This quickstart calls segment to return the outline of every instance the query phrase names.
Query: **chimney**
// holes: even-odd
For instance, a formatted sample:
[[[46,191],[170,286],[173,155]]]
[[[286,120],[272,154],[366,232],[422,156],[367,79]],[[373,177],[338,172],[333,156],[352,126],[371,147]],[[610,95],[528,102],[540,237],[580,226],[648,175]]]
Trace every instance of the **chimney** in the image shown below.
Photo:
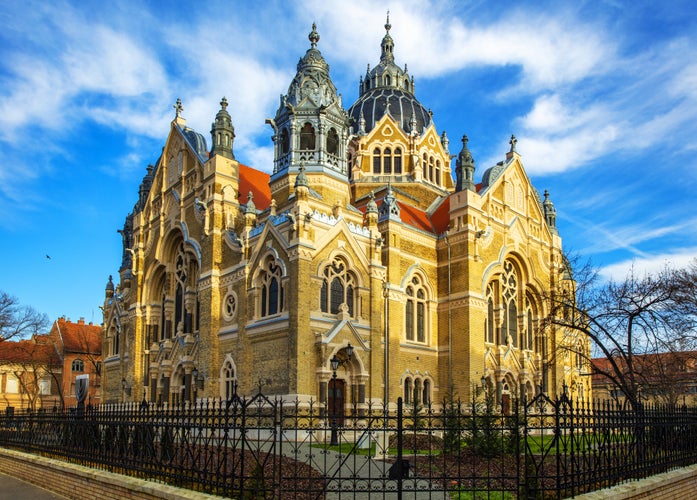
[[[85,320],[84,317],[80,317],[78,321],[78,325],[83,325],[85,324]]]

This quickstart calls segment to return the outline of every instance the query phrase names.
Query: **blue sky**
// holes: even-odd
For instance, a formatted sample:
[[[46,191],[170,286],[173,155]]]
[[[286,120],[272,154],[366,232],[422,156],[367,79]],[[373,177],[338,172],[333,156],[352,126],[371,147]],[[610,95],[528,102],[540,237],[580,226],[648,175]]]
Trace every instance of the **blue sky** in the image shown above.
[[[118,230],[136,201],[137,189],[149,163],[155,163],[167,136],[176,98],[182,98],[186,123],[207,137],[222,95],[227,97],[236,132],[235,155],[241,162],[269,172],[272,166],[271,130],[263,121],[274,113],[295,72],[297,62],[309,46],[307,36],[314,20],[321,37],[319,45],[347,109],[357,97],[359,76],[379,61],[386,11],[389,7],[397,64],[407,64],[416,81],[416,97],[433,112],[436,128],[448,132],[451,154],[457,154],[464,133],[476,161],[475,179],[479,181],[484,170],[504,158],[511,133],[516,135],[523,162],[538,190],[548,189],[558,211],[558,225],[566,249],[591,259],[608,276],[622,277],[629,268],[655,270],[668,263],[681,266],[697,256],[697,158],[697,5],[692,1],[497,2],[475,1],[334,2],[325,0],[289,2],[130,2],[5,0],[0,9],[0,288],[54,319],[63,315],[99,323],[107,276],[117,275],[122,250]]]

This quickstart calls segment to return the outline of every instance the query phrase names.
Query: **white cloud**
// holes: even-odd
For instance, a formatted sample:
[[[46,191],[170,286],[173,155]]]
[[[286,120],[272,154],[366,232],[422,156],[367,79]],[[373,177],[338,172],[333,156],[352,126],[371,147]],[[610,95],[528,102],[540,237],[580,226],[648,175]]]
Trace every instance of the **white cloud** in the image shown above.
[[[604,267],[599,270],[601,276],[609,280],[619,281],[623,280],[632,272],[638,276],[642,276],[646,274],[656,274],[667,267],[672,268],[682,268],[687,266],[697,258],[697,247],[693,248],[677,249],[667,253],[628,260],[609,265]]]

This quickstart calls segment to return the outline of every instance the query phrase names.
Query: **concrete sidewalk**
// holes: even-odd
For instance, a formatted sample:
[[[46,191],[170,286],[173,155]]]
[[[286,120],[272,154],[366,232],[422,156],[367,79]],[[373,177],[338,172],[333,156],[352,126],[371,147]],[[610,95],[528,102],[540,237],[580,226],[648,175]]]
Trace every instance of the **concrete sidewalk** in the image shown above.
[[[21,500],[65,500],[65,497],[52,493],[35,485],[20,480],[8,475],[0,473],[0,498],[4,499]]]

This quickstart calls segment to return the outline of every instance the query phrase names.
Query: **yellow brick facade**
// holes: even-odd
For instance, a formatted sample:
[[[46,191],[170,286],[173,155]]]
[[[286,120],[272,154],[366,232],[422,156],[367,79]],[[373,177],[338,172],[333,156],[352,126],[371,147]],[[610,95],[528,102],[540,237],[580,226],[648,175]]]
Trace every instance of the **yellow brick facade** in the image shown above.
[[[481,184],[473,184],[474,165],[465,139],[453,167],[446,133],[439,134],[430,113],[416,100],[411,77],[395,64],[388,22],[380,62],[361,79],[361,97],[346,111],[317,45],[320,38],[313,26],[308,48],[274,118],[267,120],[274,132],[274,163],[271,175],[238,163],[233,154],[234,131],[224,98],[212,126],[210,152],[202,135],[187,127],[180,102],[160,159],[147,170],[136,204],[122,231],[124,250],[118,284],[108,281],[104,307],[104,401],[147,401],[177,403],[198,398],[224,398],[258,391],[327,406],[334,395],[333,384],[343,385],[338,404],[363,410],[370,403],[398,399],[439,402],[451,398],[469,399],[483,377],[503,406],[540,388],[557,393],[563,383],[582,393],[581,370],[555,354],[556,333],[540,328],[549,291],[562,286],[564,266],[551,201],[542,198],[529,181],[513,140],[505,161],[483,172]],[[330,360],[335,356],[341,361],[334,381]]]

